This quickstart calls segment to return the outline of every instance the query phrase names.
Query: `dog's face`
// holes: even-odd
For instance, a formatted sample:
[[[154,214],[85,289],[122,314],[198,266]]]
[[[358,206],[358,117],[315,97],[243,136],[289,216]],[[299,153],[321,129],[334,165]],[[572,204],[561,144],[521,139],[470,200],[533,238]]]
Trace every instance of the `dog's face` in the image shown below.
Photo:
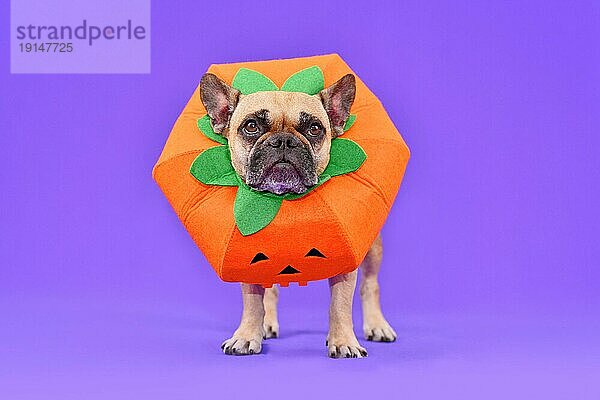
[[[279,194],[292,193],[302,194],[317,183],[319,177],[329,162],[329,153],[332,139],[342,134],[344,124],[348,117],[355,94],[355,77],[349,74],[314,96],[298,92],[272,91],[244,95],[226,84],[213,74],[205,74],[200,83],[200,96],[210,118],[214,131],[228,139],[233,167],[241,178],[253,189]]]

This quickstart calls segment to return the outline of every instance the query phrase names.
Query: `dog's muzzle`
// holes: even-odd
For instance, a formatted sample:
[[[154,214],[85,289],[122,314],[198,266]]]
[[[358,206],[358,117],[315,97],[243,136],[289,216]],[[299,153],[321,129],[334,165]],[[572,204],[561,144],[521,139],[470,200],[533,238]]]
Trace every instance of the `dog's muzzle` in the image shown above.
[[[300,139],[291,133],[283,132],[278,132],[272,134],[261,143],[251,154],[247,177],[247,182],[249,186],[257,190],[271,192],[276,194],[295,193],[304,193],[317,182],[315,164],[311,149],[306,146]]]

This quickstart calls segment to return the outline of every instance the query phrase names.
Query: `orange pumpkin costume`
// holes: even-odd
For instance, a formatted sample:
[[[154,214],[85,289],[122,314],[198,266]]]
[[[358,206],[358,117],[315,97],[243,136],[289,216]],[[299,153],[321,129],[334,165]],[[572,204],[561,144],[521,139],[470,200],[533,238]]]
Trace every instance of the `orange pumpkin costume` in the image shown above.
[[[243,235],[236,224],[234,216],[234,204],[238,186],[217,186],[203,184],[190,173],[190,168],[200,153],[219,144],[201,133],[198,127],[198,119],[206,114],[197,88],[176,122],[153,172],[154,178],[191,236],[221,279],[225,281],[259,284],[268,287],[275,283],[286,287],[291,281],[303,285],[309,281],[323,279],[355,270],[363,259],[386,219],[395,198],[409,158],[409,150],[379,101],[357,76],[355,101],[350,112],[356,115],[356,121],[342,137],[358,144],[366,154],[365,162],[355,171],[344,175],[334,176],[304,196],[293,200],[284,200],[274,219],[265,227],[254,233]],[[240,68],[248,68],[261,73],[269,78],[279,87],[294,73],[313,66],[321,67],[326,88],[344,75],[353,72],[337,54],[281,60],[212,65],[208,71],[230,84]]]

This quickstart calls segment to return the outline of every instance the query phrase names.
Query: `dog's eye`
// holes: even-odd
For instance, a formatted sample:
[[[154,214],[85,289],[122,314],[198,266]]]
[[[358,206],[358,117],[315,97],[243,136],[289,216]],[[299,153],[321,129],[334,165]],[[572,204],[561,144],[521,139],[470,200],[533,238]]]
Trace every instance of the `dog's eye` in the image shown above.
[[[245,133],[250,134],[248,135],[253,135],[258,133],[260,129],[257,122],[255,120],[251,119],[247,121],[246,121],[243,127]]]
[[[312,136],[316,136],[320,135],[322,131],[322,127],[321,125],[317,123],[313,123],[309,128],[307,132],[308,132],[308,134]]]

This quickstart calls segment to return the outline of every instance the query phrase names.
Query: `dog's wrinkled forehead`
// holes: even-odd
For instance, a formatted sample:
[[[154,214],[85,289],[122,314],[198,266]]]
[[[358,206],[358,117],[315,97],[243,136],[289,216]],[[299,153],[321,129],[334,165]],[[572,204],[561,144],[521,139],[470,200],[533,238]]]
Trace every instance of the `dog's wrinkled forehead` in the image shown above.
[[[324,108],[320,98],[299,92],[267,91],[240,96],[239,101],[231,117],[230,124],[230,132],[235,132],[242,123],[250,116],[258,115],[260,117],[268,119],[273,129],[283,129],[287,126],[297,126],[305,116],[308,115],[319,120],[329,135],[331,131],[327,113]]]

